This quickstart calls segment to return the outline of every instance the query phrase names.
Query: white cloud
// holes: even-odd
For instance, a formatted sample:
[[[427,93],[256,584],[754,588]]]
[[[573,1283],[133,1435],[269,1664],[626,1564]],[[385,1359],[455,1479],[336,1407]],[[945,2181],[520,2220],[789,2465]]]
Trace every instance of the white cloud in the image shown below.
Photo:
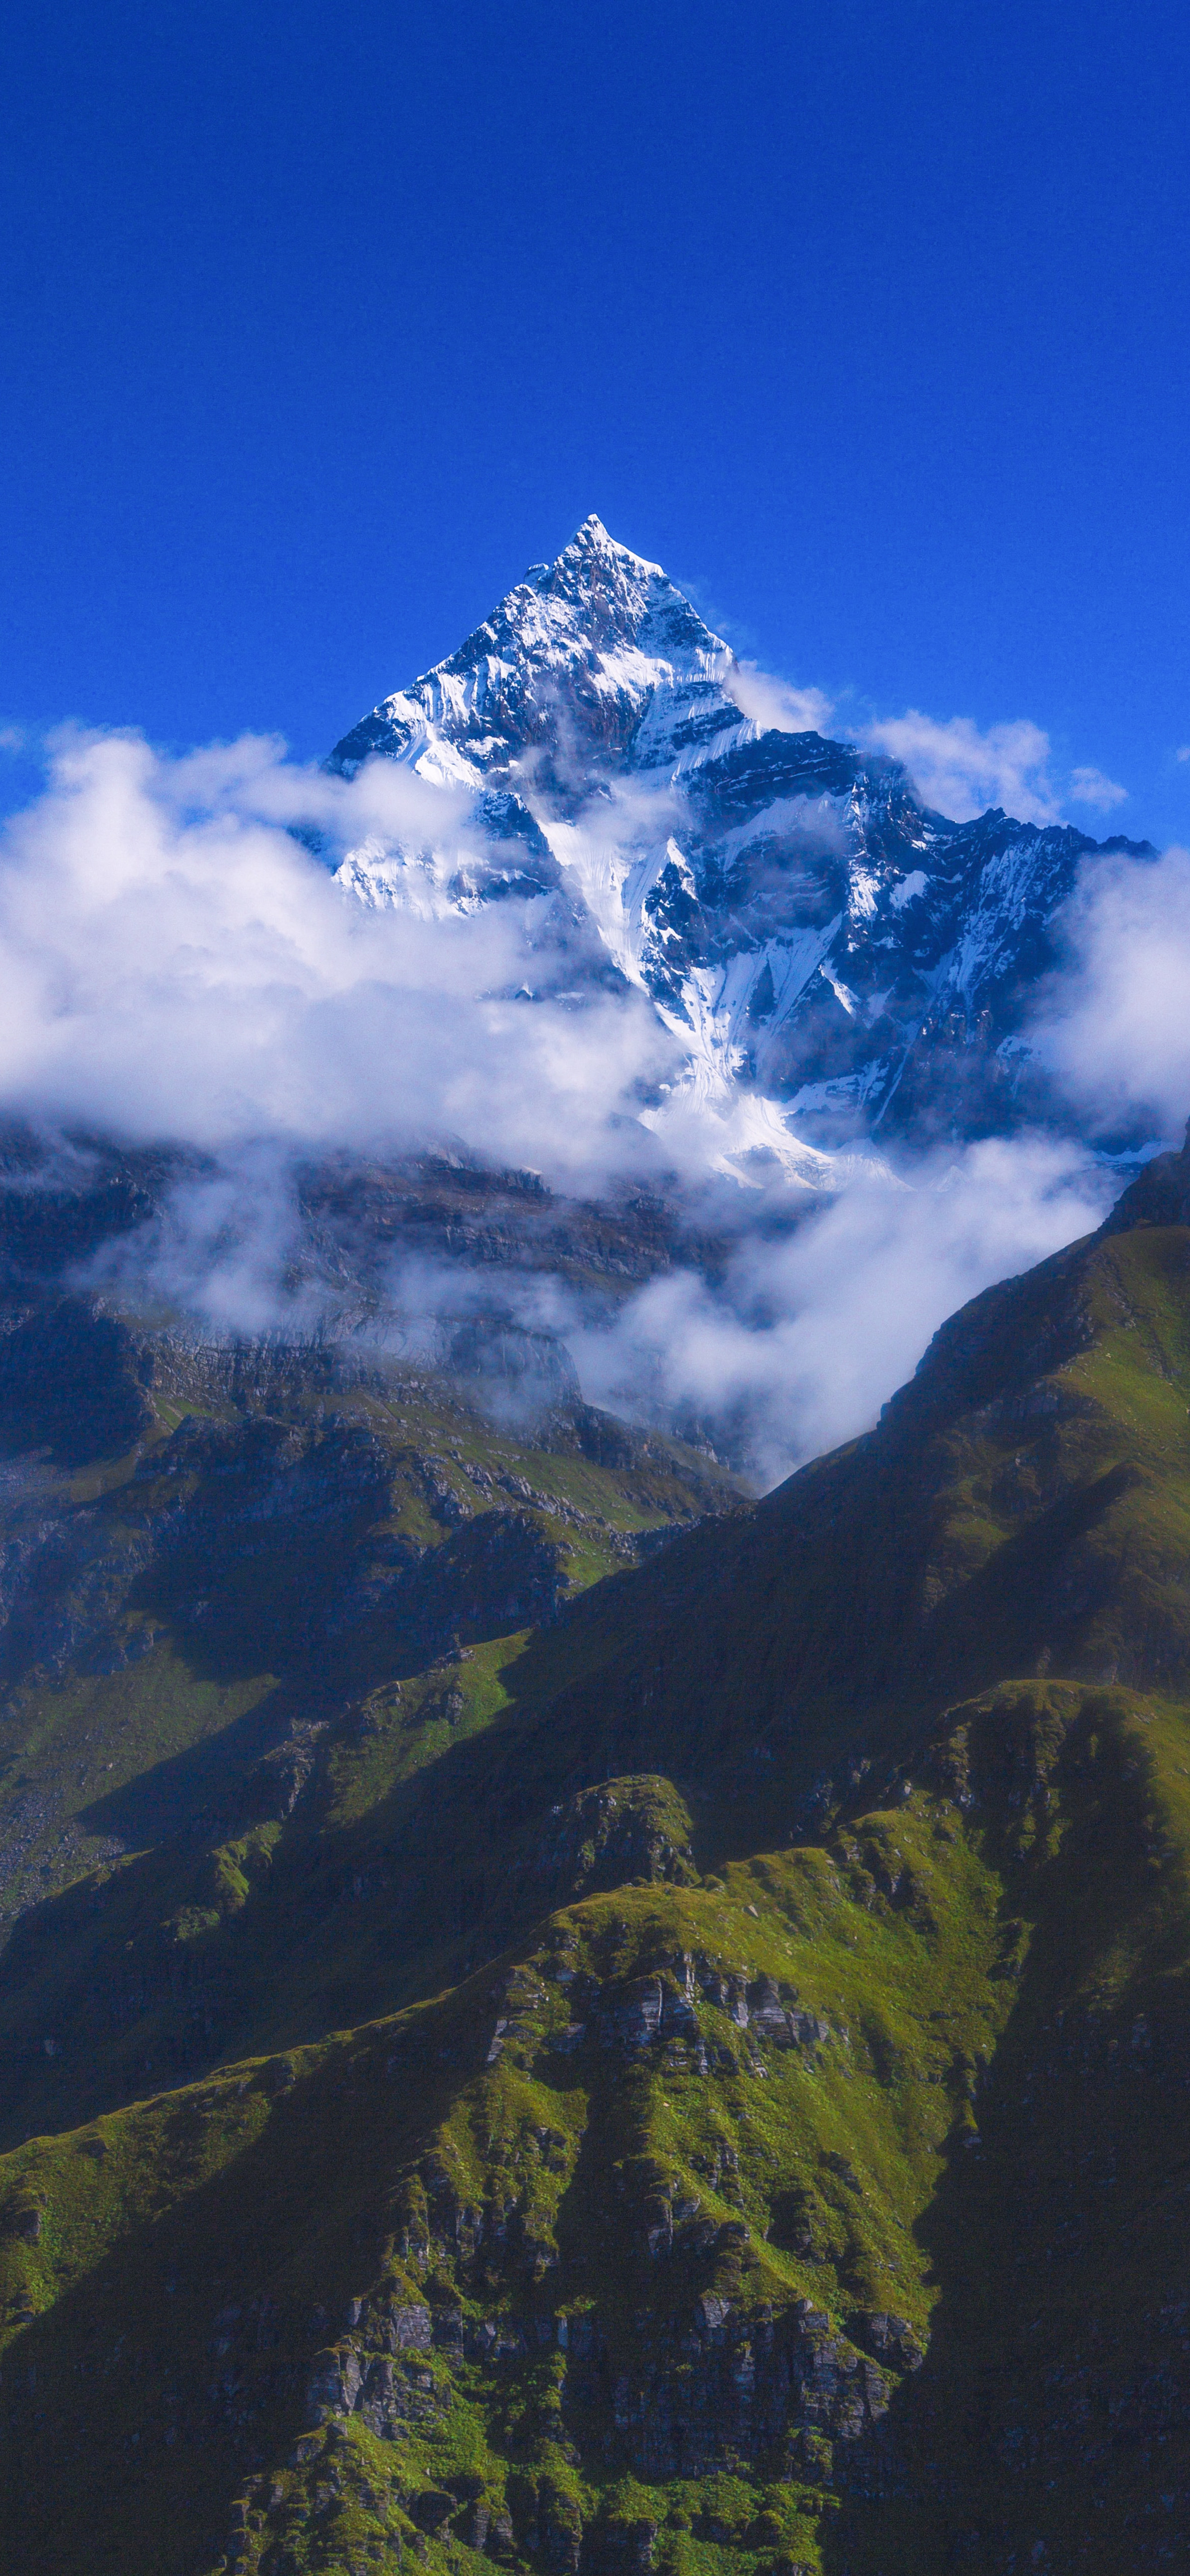
[[[370,1320],[367,1333],[415,1365],[441,1356],[457,1319],[498,1306],[528,1331],[562,1338],[576,1362],[585,1397],[612,1410],[683,1429],[699,1419],[765,1489],[807,1459],[870,1427],[881,1405],[910,1374],[934,1331],[965,1300],[996,1279],[1026,1268],[1100,1221],[1112,1184],[1073,1149],[1027,1138],[987,1142],[914,1167],[899,1184],[877,1170],[813,1209],[791,1233],[746,1229],[741,1201],[711,1187],[689,1202],[696,1229],[735,1235],[734,1250],[711,1277],[683,1267],[657,1275],[603,1320],[559,1275],[501,1269],[498,1275],[397,1255],[386,1284],[384,1313]],[[292,1259],[299,1233],[290,1165],[273,1143],[225,1151],[217,1168],[177,1187],[157,1223],[110,1249],[95,1273],[133,1302],[177,1301],[217,1331],[308,1330],[326,1316],[334,1284],[294,1274]]]
[[[1175,754],[1176,760],[1180,763],[1190,762],[1190,744],[1179,746]]]
[[[759,669],[753,662],[736,663],[723,686],[744,715],[764,729],[788,732],[824,731],[833,712],[833,701],[815,687],[800,689]]]
[[[467,850],[468,808],[391,764],[370,764],[351,785],[285,762],[276,744],[251,740],[169,762],[132,737],[63,737],[49,791],[0,840],[0,1099],[40,1119],[196,1143],[214,1153],[218,1168],[178,1190],[158,1230],[117,1256],[128,1289],[156,1281],[212,1322],[247,1328],[306,1315],[280,1288],[293,1235],[292,1157],[313,1146],[398,1151],[452,1133],[474,1151],[541,1170],[562,1189],[603,1188],[616,1174],[684,1163],[698,1221],[735,1231],[735,1251],[716,1281],[682,1269],[654,1279],[601,1328],[558,1282],[522,1289],[527,1321],[567,1332],[589,1397],[655,1419],[697,1412],[727,1425],[763,1483],[870,1422],[945,1316],[988,1281],[1029,1264],[1096,1221],[1101,1188],[1076,1155],[1030,1139],[973,1146],[952,1162],[855,1182],[776,1242],[769,1231],[796,1190],[797,1158],[771,1136],[701,1127],[686,1140],[672,1117],[658,1142],[640,1122],[641,1087],[675,1071],[677,1057],[643,996],[605,994],[582,1006],[492,998],[542,980],[552,929],[548,902],[480,905],[464,918],[357,905],[286,826],[314,821],[339,851],[367,836]],[[1166,1125],[1190,1103],[1190,855],[1175,851],[1151,868],[1107,862],[1086,878],[1071,918],[1072,982],[1050,1013],[1051,1060],[1072,1086],[1158,1101]],[[725,1176],[761,1145],[775,1176],[756,1204]],[[628,806],[608,815],[610,837],[655,829],[665,817]]]
[[[1067,970],[1044,999],[1031,1036],[1047,1062],[1083,1107],[1102,1122],[1146,1125],[1151,1136],[1179,1135],[1190,1107],[1190,853],[1174,845],[1151,864],[1120,857],[1089,860],[1063,922],[1070,957]]]
[[[1068,791],[1071,801],[1098,811],[1106,812],[1129,800],[1129,790],[1112,781],[1098,767],[1078,767],[1072,772]]]
[[[926,804],[951,819],[964,822],[997,805],[1017,819],[1048,825],[1060,820],[1060,801],[1050,773],[1051,745],[1046,732],[1025,718],[981,729],[968,717],[939,721],[911,708],[903,717],[884,719],[869,726],[863,736],[865,746],[885,752],[905,765]],[[1074,768],[1067,789],[1067,801],[1098,812],[1109,812],[1129,799],[1129,791],[1092,765]]]
[[[543,906],[503,902],[444,920],[359,906],[281,825],[312,818],[348,841],[373,819],[388,833],[451,820],[451,803],[392,765],[373,764],[351,785],[282,762],[275,745],[247,741],[171,763],[131,737],[62,738],[49,793],[7,825],[0,847],[0,1098],[34,1116],[216,1146],[256,1136],[391,1146],[446,1130],[465,1135],[476,1150],[548,1171],[596,1174],[654,1150],[633,1117],[613,1141],[609,1120],[633,1106],[633,1086],[667,1069],[672,1052],[643,998],[602,994],[583,1010],[497,998],[542,978]]]
[[[223,1148],[213,1165],[175,1183],[153,1220],[101,1246],[81,1274],[86,1283],[108,1290],[135,1312],[177,1308],[219,1336],[281,1331],[297,1336],[311,1333],[326,1321],[326,1288],[293,1258],[299,1249],[299,1221],[292,1156],[270,1136]]]
[[[1002,723],[982,732],[970,717],[957,717],[941,722],[911,708],[903,717],[882,720],[866,728],[863,742],[903,763],[928,807],[958,822],[970,819],[997,805],[1018,819],[1046,824],[1058,819],[1058,806],[1048,768],[1051,747],[1046,733],[1026,719]]]
[[[714,1284],[686,1269],[655,1279],[628,1303],[611,1330],[569,1336],[587,1390],[597,1402],[644,1416],[693,1414],[734,1425],[761,1484],[770,1484],[802,1461],[870,1427],[884,1401],[909,1376],[934,1331],[955,1309],[988,1284],[1032,1265],[1101,1221],[1112,1187],[1076,1150],[1030,1137],[983,1142],[911,1172],[911,1187],[889,1187],[887,1177],[861,1178],[781,1241],[743,1238],[723,1280]]]

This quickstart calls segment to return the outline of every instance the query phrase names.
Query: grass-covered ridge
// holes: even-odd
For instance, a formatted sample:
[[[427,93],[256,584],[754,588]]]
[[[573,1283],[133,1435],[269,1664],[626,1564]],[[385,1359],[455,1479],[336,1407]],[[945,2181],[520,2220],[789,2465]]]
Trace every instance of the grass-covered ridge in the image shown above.
[[[3,1969],[12,2147],[0,2166],[1,2379],[11,2506],[0,2564],[90,2576],[290,2576],[420,2561],[443,2576],[492,2560],[529,2576],[936,2575],[1174,2565],[1190,2497],[1185,1988],[1190,1958],[1190,1231],[1150,1220],[1121,1226],[977,1300],[946,1328],[878,1428],[749,1510],[720,1513],[694,1458],[617,1450],[614,1426],[530,1453],[446,1403],[398,1424],[373,1389],[333,1408],[295,1392],[157,1427],[125,1471],[93,1466],[92,1531],[164,1531],[110,1617],[155,1630],[126,1667],[150,1726],[154,1669],[264,1692],[210,1737],[222,1754],[195,1794],[196,1735],[118,1786],[100,1822],[154,1810],[159,1824],[19,1920]],[[22,1681],[47,1743],[75,1744],[101,1682],[67,1655],[61,1673]],[[694,1520],[644,1563],[634,1532]]]
[[[1109,2427],[1129,2381],[1143,2413],[1153,2337],[1187,2224],[1177,2191],[1189,1926],[1183,1721],[1121,1692],[1041,1683],[957,1710],[907,1794],[851,1816],[823,1843],[727,1866],[721,1884],[624,1886],[555,1912],[526,1946],[435,2002],[280,2059],[254,2061],[11,2155],[3,2166],[4,2389],[27,2464],[23,2564],[342,2567],[425,2540],[431,2564],[447,2566],[483,2519],[498,2554],[546,2566],[637,2547],[652,2564],[715,2564],[724,2548],[755,2565],[946,2566],[957,2535],[953,2502],[913,2493],[923,2453],[941,2450],[968,2529],[1024,2509],[1056,2546],[1087,2483],[1085,2430]],[[1128,2332],[1103,2346],[1122,2288],[1096,2230],[1106,2174],[1125,2256]],[[1109,2478],[1088,2567],[1118,2566],[1127,2526]],[[1063,2096],[1077,2154],[1030,2116],[1043,2069]],[[1051,2399],[1056,2336],[1083,2384],[1074,2414]],[[1027,2457],[1003,2451],[1022,2411],[1033,2428]],[[1180,2475],[1173,2427],[1161,2447],[1161,2477]],[[61,2474],[69,2417],[79,2463]]]

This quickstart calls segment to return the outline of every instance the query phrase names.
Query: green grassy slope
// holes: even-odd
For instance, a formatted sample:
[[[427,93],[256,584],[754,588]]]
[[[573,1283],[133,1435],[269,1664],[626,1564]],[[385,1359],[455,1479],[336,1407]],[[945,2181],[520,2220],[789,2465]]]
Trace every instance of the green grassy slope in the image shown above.
[[[1011,1673],[1045,1672],[1179,1690],[1190,1672],[1190,1597],[1186,1588],[1190,1446],[1190,1238],[1185,1229],[1144,1228],[1078,1245],[1022,1280],[987,1292],[946,1327],[875,1433],[804,1470],[731,1530],[693,1533],[637,1578],[594,1595],[575,1617],[591,1679],[553,1697],[549,1725],[618,1768],[698,1766],[714,1785],[718,1832],[746,1846],[779,1825],[831,1811],[850,1794],[848,1764],[904,1752],[949,1703]]]
[[[1187,2490],[1184,2098],[1190,1820],[1183,1722],[1124,1691],[1022,1684],[960,1711],[909,1797],[853,1817],[823,1844],[729,1865],[720,1885],[622,1887],[555,1912],[517,1954],[433,2003],[279,2059],[250,2061],[6,2158],[0,2215],[11,2566],[43,2568],[352,2568],[423,2550],[432,2567],[465,2566],[481,2508],[489,2552],[526,2566],[663,2565],[889,2569],[1004,2565],[1023,2537],[1054,2568],[1132,2565],[1138,2526],[1157,2555]]]
[[[385,1610],[353,1631],[334,1723],[299,1715],[233,1782],[226,1805],[22,1916],[7,1956],[4,2005],[27,2056],[11,2117],[57,2108],[0,2161],[0,2386],[6,2497],[0,2566],[84,2576],[284,2576],[422,2561],[440,2576],[492,2561],[539,2575],[831,2575],[1178,2567],[1190,2502],[1190,2189],[1186,1981],[1190,1960],[1190,1234],[1155,1174],[1119,1226],[963,1310],[871,1436],[809,1469],[752,1512],[691,1530],[642,1567],[610,1570],[539,1628],[461,1635],[407,1670]],[[208,2012],[203,2078],[128,2103],[145,2056],[154,2070]],[[216,1604],[218,1636],[253,1621],[236,1541]],[[187,1667],[186,1587],[153,1603]],[[55,2048],[35,2077],[28,2036],[53,2016]]]
[[[286,1368],[266,1363],[249,1386],[183,1354],[158,1365],[139,1439],[125,1456],[17,1466],[13,1553],[23,1576],[8,1627],[0,1733],[0,1889],[13,1930],[0,1969],[0,2135],[65,2124],[275,2034],[304,2036],[443,1981],[443,1940],[422,1926],[420,1969],[391,1938],[393,1855],[418,1787],[508,1705],[505,1675],[534,1620],[554,1620],[570,1598],[694,1515],[740,1508],[731,1480],[689,1451],[580,1412],[523,1437],[496,1427],[441,1382],[410,1380],[394,1392],[336,1382],[317,1354]]]

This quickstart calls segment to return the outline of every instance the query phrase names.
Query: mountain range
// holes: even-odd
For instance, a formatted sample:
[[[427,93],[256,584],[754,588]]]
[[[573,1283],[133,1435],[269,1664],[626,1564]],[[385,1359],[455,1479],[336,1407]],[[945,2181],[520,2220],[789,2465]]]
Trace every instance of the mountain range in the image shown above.
[[[902,766],[809,730],[772,729],[749,673],[661,569],[614,541],[592,515],[552,564],[534,567],[451,657],[377,706],[336,745],[329,768],[349,778],[369,759],[393,760],[444,793],[442,840],[407,846],[373,837],[341,861],[340,876],[366,903],[448,911],[520,896],[540,904],[543,988],[581,993],[618,978],[648,995],[681,1050],[679,1088],[703,1103],[746,1105],[743,1152],[778,1154],[801,1179],[830,1181],[816,1153],[880,1137],[916,1140],[997,1133],[1054,1104],[1023,1035],[1039,985],[1059,956],[1054,924],[1089,853],[1154,857],[1151,845],[1115,838],[1098,845],[1070,826],[1016,822],[997,808],[957,825],[922,806]],[[452,839],[461,810],[482,849],[460,864]]]
[[[0,1155],[0,2576],[514,2576],[1101,2576],[1184,2565],[1190,2506],[1190,1585],[1190,1145],[1145,1161],[1099,1229],[960,1308],[872,1427],[756,1499],[703,1444],[588,1404],[564,1346],[507,1279],[558,1285],[593,1312],[685,1263],[713,1278],[729,1256],[709,1217],[634,1183],[586,1201],[453,1150],[295,1158],[289,1323],[259,1338],[212,1332],[168,1302],[136,1252],[210,1166],[192,1147],[42,1132],[11,1118]],[[749,679],[664,576],[588,524],[461,651],[346,737],[336,767],[393,757],[442,799],[443,833],[337,857],[345,890],[430,913],[525,898],[546,991],[571,1003],[635,985],[677,1041],[683,1069],[642,1111],[664,1129],[675,1096],[731,1103],[737,1147],[818,1188],[841,1150],[1011,1127],[1042,1094],[1021,1038],[1086,841],[992,815],[960,826],[924,812],[895,767],[748,715]],[[381,1330],[396,1255],[470,1283],[414,1342]]]

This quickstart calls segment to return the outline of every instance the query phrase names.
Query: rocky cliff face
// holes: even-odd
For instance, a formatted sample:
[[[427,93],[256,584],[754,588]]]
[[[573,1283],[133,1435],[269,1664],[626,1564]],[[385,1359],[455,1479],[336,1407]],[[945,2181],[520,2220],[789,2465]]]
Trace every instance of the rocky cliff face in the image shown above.
[[[922,808],[901,768],[816,734],[768,730],[743,711],[749,692],[733,656],[661,570],[614,542],[592,516],[552,565],[535,567],[449,660],[379,705],[335,747],[330,766],[347,776],[378,755],[445,790],[440,846],[370,843],[345,859],[340,874],[365,902],[467,909],[516,894],[538,903],[543,986],[585,989],[619,976],[647,993],[687,1054],[687,1084],[704,1098],[753,1093],[782,1103],[802,1140],[828,1145],[874,1132],[977,1134],[1004,1129],[1036,1098],[1018,1034],[1039,976],[1054,962],[1051,925],[1093,843],[1073,828],[1017,823],[998,809],[960,825]],[[472,855],[462,862],[452,849],[450,814],[466,810]],[[1148,846],[1111,841],[1100,846],[1149,856]]]

